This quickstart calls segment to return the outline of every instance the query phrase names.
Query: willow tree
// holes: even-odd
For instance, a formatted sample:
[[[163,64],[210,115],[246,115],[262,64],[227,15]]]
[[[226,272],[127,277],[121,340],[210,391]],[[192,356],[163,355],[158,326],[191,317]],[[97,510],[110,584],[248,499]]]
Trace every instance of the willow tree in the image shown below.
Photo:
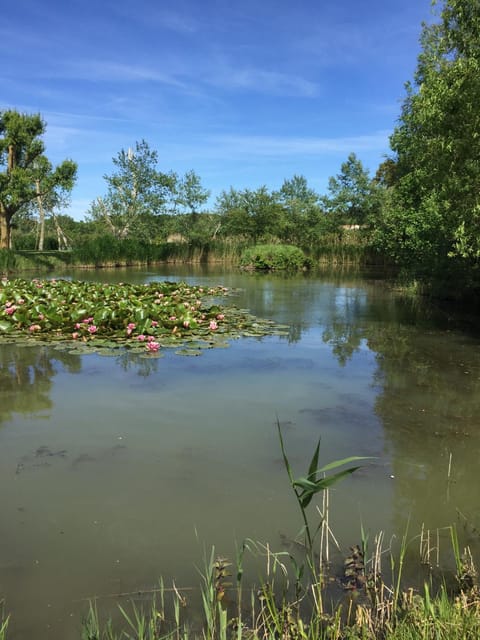
[[[29,115],[20,113],[14,110],[0,111],[0,249],[10,248],[12,220],[16,213],[29,206],[40,198],[50,198],[63,192],[70,192],[76,179],[77,164],[70,160],[66,160],[54,168],[44,153],[45,147],[42,137],[45,132],[46,125],[39,114]]]

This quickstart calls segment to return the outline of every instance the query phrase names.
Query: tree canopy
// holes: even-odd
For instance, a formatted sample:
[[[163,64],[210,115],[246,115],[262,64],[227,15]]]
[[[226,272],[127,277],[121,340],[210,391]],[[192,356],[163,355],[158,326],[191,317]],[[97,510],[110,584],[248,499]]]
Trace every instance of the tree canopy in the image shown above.
[[[22,114],[14,110],[0,111],[0,248],[10,248],[12,217],[39,198],[49,199],[51,203],[61,196],[61,192],[70,192],[75,182],[77,166],[72,160],[66,160],[54,168],[44,153],[45,147],[41,137],[45,131],[45,124],[40,115]]]
[[[104,176],[108,188],[107,193],[103,198],[99,198],[91,205],[89,213],[93,219],[103,222],[108,230],[117,238],[124,238],[130,236],[148,236],[148,221],[153,216],[165,213],[175,191],[176,177],[173,173],[163,173],[157,169],[158,155],[145,140],[136,141],[134,149],[122,149],[112,161],[116,168],[113,174]]]
[[[413,81],[408,84],[399,122],[391,138],[391,146],[395,154],[395,184],[391,206],[384,209],[380,222],[381,247],[401,264],[436,276],[440,273],[469,273],[477,267],[480,254],[480,192],[478,188],[480,172],[480,4],[477,0],[445,0],[437,12],[437,22],[423,26],[420,43],[422,47]]]

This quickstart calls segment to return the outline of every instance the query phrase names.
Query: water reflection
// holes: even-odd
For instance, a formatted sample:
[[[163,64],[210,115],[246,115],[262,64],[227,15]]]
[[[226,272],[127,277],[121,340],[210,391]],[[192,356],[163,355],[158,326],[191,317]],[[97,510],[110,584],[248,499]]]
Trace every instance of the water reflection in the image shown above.
[[[281,461],[275,430],[275,414],[280,415],[292,464],[300,473],[318,436],[322,436],[322,462],[353,455],[375,455],[377,460],[332,492],[332,528],[346,546],[359,542],[361,516],[365,529],[402,533],[410,513],[412,534],[418,532],[423,521],[429,528],[459,522],[469,543],[480,528],[477,469],[480,452],[480,342],[459,329],[446,317],[423,305],[406,302],[373,281],[354,276],[280,278],[174,267],[157,272],[116,272],[108,277],[139,282],[164,278],[239,288],[228,302],[291,327],[288,336],[233,341],[229,349],[208,350],[199,358],[181,358],[168,349],[160,360],[122,351],[110,358],[65,353],[54,348],[0,345],[0,492],[4,516],[0,526],[0,574],[17,627],[17,637],[76,638],[81,599],[93,594],[125,591],[154,584],[160,574],[177,577],[178,584],[191,584],[202,550],[195,546],[195,527],[205,543],[228,555],[235,541],[247,536],[280,545],[280,533],[293,537],[300,527]],[[104,272],[75,274],[107,280]]]
[[[60,367],[72,374],[80,372],[81,366],[80,357],[59,351],[55,351],[48,346],[19,346],[12,344],[1,344],[0,349],[0,422],[11,419],[14,413],[26,414],[44,412],[52,408],[52,402],[50,396],[54,377]]]

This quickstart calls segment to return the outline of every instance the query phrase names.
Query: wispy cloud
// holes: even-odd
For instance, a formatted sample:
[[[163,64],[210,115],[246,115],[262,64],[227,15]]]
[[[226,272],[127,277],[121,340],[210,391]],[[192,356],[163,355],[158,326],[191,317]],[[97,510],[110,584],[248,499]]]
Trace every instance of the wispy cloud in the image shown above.
[[[379,131],[371,134],[348,137],[334,137],[330,138],[324,137],[298,137],[250,136],[228,135],[219,137],[210,141],[211,148],[215,149],[215,143],[218,149],[224,151],[229,149],[237,154],[247,154],[251,156],[269,156],[278,157],[284,155],[296,155],[305,156],[328,153],[348,153],[352,151],[381,151],[388,146],[389,131]]]
[[[301,77],[284,73],[253,68],[230,68],[224,67],[222,68],[213,70],[213,74],[207,78],[207,82],[223,89],[237,89],[251,91],[280,96],[315,97],[319,92],[319,86],[315,83]]]
[[[61,70],[59,71],[59,75],[79,80],[103,81],[116,82],[145,82],[145,81],[168,85],[183,89],[187,88],[186,84],[171,74],[165,72],[153,67],[139,64],[124,64],[107,60],[93,60],[81,59],[83,60],[72,61]]]

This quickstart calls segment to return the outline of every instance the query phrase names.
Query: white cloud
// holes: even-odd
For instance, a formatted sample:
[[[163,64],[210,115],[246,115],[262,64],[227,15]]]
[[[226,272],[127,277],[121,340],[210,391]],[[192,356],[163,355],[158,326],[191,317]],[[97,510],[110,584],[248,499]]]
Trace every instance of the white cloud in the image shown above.
[[[388,146],[389,131],[379,131],[371,134],[346,137],[329,138],[325,137],[299,137],[251,136],[229,135],[210,140],[210,147],[213,153],[216,148],[223,151],[228,149],[231,153],[261,156],[304,155],[314,155],[324,153],[348,153],[352,151],[381,151]]]
[[[299,76],[266,70],[249,68],[225,68],[218,70],[213,70],[213,74],[207,78],[207,82],[226,89],[238,89],[251,90],[267,94],[303,97],[312,97],[318,95],[319,91],[319,86],[315,83],[305,79]]]

